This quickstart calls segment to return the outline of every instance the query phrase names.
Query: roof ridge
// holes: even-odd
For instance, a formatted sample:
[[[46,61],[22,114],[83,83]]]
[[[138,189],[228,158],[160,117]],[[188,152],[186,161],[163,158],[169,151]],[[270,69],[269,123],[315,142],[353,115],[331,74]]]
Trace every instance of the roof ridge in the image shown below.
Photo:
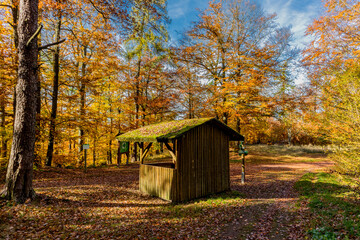
[[[185,133],[194,128],[204,124],[208,122],[213,121],[221,128],[228,133],[231,137],[236,138],[243,138],[241,135],[231,128],[227,126],[218,120],[214,118],[198,118],[194,119],[175,120],[159,123],[153,124],[136,129],[123,134],[117,137],[119,141],[126,141],[149,142],[165,142],[171,139],[177,138],[181,136]]]

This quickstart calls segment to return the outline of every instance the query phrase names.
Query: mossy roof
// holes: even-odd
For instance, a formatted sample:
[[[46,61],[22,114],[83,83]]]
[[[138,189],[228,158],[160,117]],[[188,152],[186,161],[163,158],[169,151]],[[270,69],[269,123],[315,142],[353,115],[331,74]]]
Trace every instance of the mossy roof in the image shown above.
[[[193,119],[177,120],[150,125],[128,132],[118,136],[117,139],[120,141],[146,142],[166,142],[170,140],[178,138],[190,130],[201,125],[206,124],[214,124],[229,135],[231,140],[240,141],[244,140],[244,137],[234,130],[226,125],[219,121],[214,118],[201,118],[199,119]]]

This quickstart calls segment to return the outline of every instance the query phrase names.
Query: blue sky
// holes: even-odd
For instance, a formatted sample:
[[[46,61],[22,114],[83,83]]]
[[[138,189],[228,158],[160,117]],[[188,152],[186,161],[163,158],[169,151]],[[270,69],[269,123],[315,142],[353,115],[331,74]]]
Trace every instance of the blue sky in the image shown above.
[[[304,36],[305,32],[307,26],[312,23],[313,19],[319,16],[322,11],[322,0],[257,0],[266,12],[271,13],[277,13],[277,21],[282,25],[291,25],[294,33],[295,44],[299,47],[303,47],[310,40]],[[191,22],[196,20],[199,12],[195,9],[206,9],[208,5],[208,0],[168,0],[168,12],[169,16],[172,20],[169,30],[173,40],[176,40],[177,36],[176,31],[182,32],[185,29],[191,27]]]

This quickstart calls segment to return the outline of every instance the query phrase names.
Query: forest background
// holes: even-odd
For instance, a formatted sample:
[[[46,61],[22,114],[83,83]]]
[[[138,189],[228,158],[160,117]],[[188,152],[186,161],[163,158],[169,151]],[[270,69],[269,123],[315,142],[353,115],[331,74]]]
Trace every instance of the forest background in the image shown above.
[[[333,151],[340,170],[357,175],[360,169],[357,159],[360,153],[359,146],[360,100],[357,93],[360,86],[359,49],[359,37],[360,3],[355,0],[325,0],[323,14],[310,25],[307,32],[314,40],[304,49],[292,48],[293,34],[290,26],[282,26],[276,22],[276,14],[269,14],[253,1],[238,1],[226,0],[210,2],[208,8],[199,12],[199,17],[176,43],[170,41],[168,31],[169,21],[166,0],[142,0],[122,1],[86,0],[82,1],[42,0],[40,4],[40,22],[43,27],[38,42],[40,48],[38,68],[36,153],[35,166],[48,165],[70,167],[82,165],[83,144],[90,144],[91,160],[94,165],[113,164],[119,147],[115,135],[152,123],[185,118],[215,117],[232,127],[245,136],[246,143],[334,145]],[[7,167],[13,130],[15,97],[14,90],[17,80],[17,46],[18,0],[2,0],[0,11],[0,167]],[[294,84],[295,68],[306,72],[308,81],[301,84]]]

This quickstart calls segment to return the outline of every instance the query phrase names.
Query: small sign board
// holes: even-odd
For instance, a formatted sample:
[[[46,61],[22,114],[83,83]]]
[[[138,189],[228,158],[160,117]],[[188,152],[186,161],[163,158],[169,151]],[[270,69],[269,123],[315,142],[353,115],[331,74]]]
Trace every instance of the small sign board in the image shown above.
[[[244,153],[245,156],[248,155],[248,151],[246,150],[239,150],[239,155],[243,155]]]
[[[125,153],[129,152],[129,142],[120,142],[120,153]]]
[[[90,148],[89,144],[83,144],[83,149],[86,150],[84,149],[89,149]]]

